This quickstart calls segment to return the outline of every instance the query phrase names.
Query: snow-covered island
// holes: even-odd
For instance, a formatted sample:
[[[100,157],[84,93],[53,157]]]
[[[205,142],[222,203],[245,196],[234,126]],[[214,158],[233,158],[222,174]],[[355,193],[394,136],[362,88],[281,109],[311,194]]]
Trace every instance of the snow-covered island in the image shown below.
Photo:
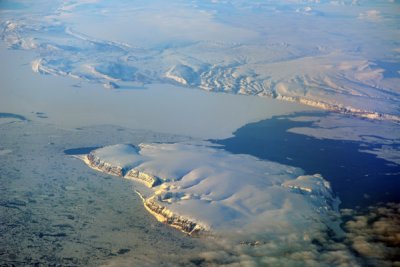
[[[119,144],[96,149],[87,154],[79,157],[91,168],[109,174],[137,181],[136,192],[142,197],[145,208],[160,221],[172,226],[190,235],[203,234],[214,236],[229,236],[237,241],[252,244],[259,241],[259,234],[284,234],[290,232],[299,234],[303,238],[309,238],[322,230],[330,229],[340,234],[339,222],[336,218],[339,200],[333,196],[329,183],[320,174],[304,175],[301,169],[263,160],[247,155],[235,155],[214,147],[207,143],[176,143],[174,144],[142,144],[135,146],[128,144]]]

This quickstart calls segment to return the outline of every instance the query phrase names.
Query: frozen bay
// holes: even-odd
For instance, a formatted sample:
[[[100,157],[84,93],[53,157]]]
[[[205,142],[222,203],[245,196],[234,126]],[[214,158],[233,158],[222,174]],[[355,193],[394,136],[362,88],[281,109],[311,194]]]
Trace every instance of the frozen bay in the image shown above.
[[[126,89],[108,90],[94,83],[78,81],[64,77],[41,76],[32,72],[29,65],[33,55],[29,50],[21,52],[7,50],[3,45],[0,56],[9,63],[0,65],[2,90],[0,92],[0,105],[3,111],[21,114],[33,120],[42,120],[36,116],[36,111],[47,115],[46,121],[63,127],[71,128],[92,125],[107,124],[137,129],[143,129],[175,134],[180,134],[202,138],[220,138],[230,136],[232,132],[243,124],[260,120],[275,115],[286,114],[296,111],[311,110],[306,106],[294,103],[285,104],[280,101],[252,96],[237,96],[184,89],[179,86],[160,84],[141,86],[137,88],[129,83]]]

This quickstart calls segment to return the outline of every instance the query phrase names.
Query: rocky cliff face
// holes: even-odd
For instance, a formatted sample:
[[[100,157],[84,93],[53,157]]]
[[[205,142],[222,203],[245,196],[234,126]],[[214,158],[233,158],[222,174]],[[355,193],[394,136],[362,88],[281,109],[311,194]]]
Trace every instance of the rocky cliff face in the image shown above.
[[[175,228],[176,228],[189,235],[196,235],[206,230],[206,228],[197,223],[192,221],[187,218],[182,217],[175,214],[168,209],[167,206],[161,205],[158,201],[156,195],[147,199],[142,198],[145,208],[156,217],[158,221],[165,223]]]
[[[119,176],[123,177],[124,175],[123,168],[119,166],[116,166],[104,161],[98,157],[96,156],[91,152],[87,156],[88,165],[93,168],[101,171],[108,174],[112,175]]]
[[[132,169],[127,172],[127,173],[124,177],[124,178],[131,179],[136,179],[147,185],[149,188],[160,185],[162,182],[163,181],[159,178],[153,175],[142,172],[135,169]]]
[[[162,180],[156,176],[142,172],[133,168],[131,169],[122,167],[103,160],[99,157],[94,154],[96,153],[90,152],[86,157],[85,162],[92,168],[111,175],[122,177],[128,179],[134,179],[139,181],[143,183],[150,188],[161,184]]]

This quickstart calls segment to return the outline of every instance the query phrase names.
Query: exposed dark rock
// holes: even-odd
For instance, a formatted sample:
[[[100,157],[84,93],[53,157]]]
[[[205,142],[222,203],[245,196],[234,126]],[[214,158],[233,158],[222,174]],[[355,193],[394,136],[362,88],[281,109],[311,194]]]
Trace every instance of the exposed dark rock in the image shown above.
[[[126,254],[126,253],[130,252],[130,249],[128,249],[122,248],[124,249],[119,249],[117,252],[117,254],[122,255],[122,254]]]
[[[144,205],[148,210],[156,215],[157,219],[190,235],[195,235],[205,230],[205,228],[194,222],[190,221],[190,220],[174,214],[164,206],[159,204],[157,200],[153,196],[151,198],[144,200]]]

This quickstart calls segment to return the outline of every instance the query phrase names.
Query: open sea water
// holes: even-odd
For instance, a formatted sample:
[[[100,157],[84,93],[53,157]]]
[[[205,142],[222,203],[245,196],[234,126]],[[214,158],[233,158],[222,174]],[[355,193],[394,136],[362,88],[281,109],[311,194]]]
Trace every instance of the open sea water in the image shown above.
[[[341,208],[347,208],[364,207],[381,202],[400,202],[400,196],[398,192],[400,187],[400,166],[379,158],[372,154],[360,152],[360,149],[372,149],[377,146],[361,142],[321,139],[314,138],[309,136],[288,132],[289,129],[296,127],[312,127],[312,122],[294,121],[290,118],[306,115],[310,116],[325,116],[326,113],[301,113],[285,116],[278,116],[258,122],[245,125],[236,131],[233,137],[221,140],[213,140],[214,143],[223,145],[223,149],[236,154],[249,154],[259,158],[302,168],[306,174],[320,173],[330,182],[334,192],[342,201]]]

